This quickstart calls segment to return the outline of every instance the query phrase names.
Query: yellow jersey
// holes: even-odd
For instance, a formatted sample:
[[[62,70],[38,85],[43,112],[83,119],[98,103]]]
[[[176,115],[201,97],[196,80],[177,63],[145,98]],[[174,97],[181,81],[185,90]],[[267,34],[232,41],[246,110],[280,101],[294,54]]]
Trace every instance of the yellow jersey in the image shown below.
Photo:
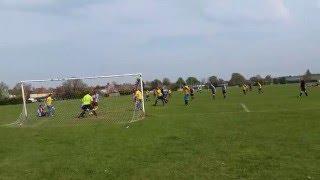
[[[156,96],[159,97],[163,96],[161,89],[157,89],[156,92]]]
[[[261,90],[262,86],[259,82],[258,84],[258,85]]]
[[[51,106],[53,101],[52,97],[50,96],[46,98],[46,104],[47,106]]]
[[[84,96],[82,100],[82,105],[90,105],[93,101],[93,97],[89,94],[88,94]]]
[[[139,90],[138,89],[135,93],[135,98],[138,100],[143,100],[142,92]]]
[[[190,94],[190,88],[187,86],[186,85],[183,89],[184,94]]]

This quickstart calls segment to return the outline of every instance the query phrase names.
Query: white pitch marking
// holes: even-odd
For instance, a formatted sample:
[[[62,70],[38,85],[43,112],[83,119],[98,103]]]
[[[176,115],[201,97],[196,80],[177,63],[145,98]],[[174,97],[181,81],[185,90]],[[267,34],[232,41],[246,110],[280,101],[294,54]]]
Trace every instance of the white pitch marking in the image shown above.
[[[245,112],[251,112],[247,107],[245,104],[241,103],[240,105],[241,105]]]
[[[1,127],[6,127],[18,124],[18,122],[13,122],[13,123],[1,125]]]

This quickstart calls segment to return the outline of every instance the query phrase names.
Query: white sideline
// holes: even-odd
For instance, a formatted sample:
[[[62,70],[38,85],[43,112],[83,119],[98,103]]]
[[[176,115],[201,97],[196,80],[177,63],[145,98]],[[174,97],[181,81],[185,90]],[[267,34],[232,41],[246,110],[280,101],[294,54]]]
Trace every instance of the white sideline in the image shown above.
[[[244,111],[249,113],[250,112],[251,112],[244,103],[240,103],[240,104],[244,110]]]

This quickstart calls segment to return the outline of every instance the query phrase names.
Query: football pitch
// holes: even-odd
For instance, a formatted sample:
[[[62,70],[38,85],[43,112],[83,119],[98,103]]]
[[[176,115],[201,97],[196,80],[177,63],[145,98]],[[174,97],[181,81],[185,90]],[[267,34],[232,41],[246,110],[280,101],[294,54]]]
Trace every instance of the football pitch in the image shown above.
[[[147,116],[141,121],[129,124],[123,123],[109,123],[103,120],[89,118],[78,122],[73,119],[77,114],[70,110],[70,106],[79,108],[78,101],[66,102],[65,107],[58,111],[59,116],[49,120],[44,120],[29,126],[15,127],[3,126],[16,120],[21,112],[21,105],[9,106],[0,106],[0,162],[0,179],[320,179],[320,87],[310,88],[310,97],[297,98],[299,92],[298,85],[264,86],[264,94],[258,94],[256,88],[246,96],[241,94],[240,88],[234,87],[229,89],[228,99],[224,100],[219,89],[216,100],[212,100],[210,93],[206,90],[196,94],[195,99],[191,101],[189,106],[184,106],[183,95],[178,92],[174,93],[169,103],[165,106],[152,107],[153,99],[146,103]],[[118,107],[111,103],[107,106]],[[96,121],[92,123],[82,123],[92,121]],[[108,116],[106,108],[105,116]],[[103,111],[103,107],[98,110]]]

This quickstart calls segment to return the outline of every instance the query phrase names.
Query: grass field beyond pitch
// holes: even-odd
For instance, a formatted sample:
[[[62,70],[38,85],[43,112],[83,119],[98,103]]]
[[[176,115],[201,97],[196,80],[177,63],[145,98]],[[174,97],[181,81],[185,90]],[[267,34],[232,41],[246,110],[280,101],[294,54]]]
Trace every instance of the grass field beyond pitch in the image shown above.
[[[198,94],[188,107],[183,106],[183,99],[181,93],[175,93],[168,105],[164,107],[155,107],[151,106],[153,102],[147,102],[147,116],[143,121],[132,123],[128,129],[126,124],[111,124],[103,121],[82,126],[63,126],[64,122],[68,122],[75,115],[70,113],[67,107],[59,112],[59,126],[52,126],[46,122],[40,125],[17,128],[0,126],[0,179],[150,179],[316,179],[320,179],[320,92],[320,88],[311,88],[310,97],[301,99],[297,98],[298,89],[296,84],[289,86],[269,86],[264,88],[265,93],[259,96],[256,91],[250,92],[247,96],[241,95],[239,88],[231,88],[228,99],[222,100],[220,88],[217,99],[213,101],[206,90]],[[21,111],[21,106],[0,106],[0,125],[10,123],[17,119]],[[75,107],[79,106],[76,101]]]

